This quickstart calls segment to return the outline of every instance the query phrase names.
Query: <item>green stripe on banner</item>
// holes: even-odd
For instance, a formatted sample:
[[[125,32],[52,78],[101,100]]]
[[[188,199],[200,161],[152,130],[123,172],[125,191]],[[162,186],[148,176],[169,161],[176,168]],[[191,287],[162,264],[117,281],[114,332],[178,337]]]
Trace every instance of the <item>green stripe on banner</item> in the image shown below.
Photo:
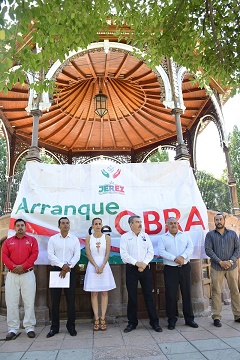
[[[78,264],[87,264],[88,262],[87,256],[86,255],[86,251],[84,247],[82,250],[81,248],[81,256],[79,261]]]

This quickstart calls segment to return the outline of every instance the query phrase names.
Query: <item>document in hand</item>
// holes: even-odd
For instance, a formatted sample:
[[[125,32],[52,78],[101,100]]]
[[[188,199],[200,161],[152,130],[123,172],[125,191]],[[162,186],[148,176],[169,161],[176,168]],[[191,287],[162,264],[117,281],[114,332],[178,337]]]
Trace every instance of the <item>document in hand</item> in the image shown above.
[[[67,272],[65,278],[63,278],[59,277],[60,271],[50,271],[49,286],[49,288],[69,288],[70,286],[70,272]]]

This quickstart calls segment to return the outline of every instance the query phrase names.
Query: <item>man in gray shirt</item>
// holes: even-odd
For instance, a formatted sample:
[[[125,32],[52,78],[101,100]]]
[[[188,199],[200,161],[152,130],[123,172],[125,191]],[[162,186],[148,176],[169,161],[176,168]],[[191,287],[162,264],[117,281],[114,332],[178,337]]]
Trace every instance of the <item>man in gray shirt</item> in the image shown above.
[[[213,230],[207,233],[205,241],[205,253],[210,257],[211,261],[212,296],[212,318],[216,327],[221,327],[222,325],[220,321],[221,317],[222,304],[221,295],[222,286],[224,277],[226,278],[231,294],[231,306],[235,321],[240,323],[240,296],[238,286],[238,267],[236,262],[239,257],[239,240],[236,233],[232,230],[228,230],[225,226],[225,216],[221,213],[217,213],[214,218],[216,228]]]

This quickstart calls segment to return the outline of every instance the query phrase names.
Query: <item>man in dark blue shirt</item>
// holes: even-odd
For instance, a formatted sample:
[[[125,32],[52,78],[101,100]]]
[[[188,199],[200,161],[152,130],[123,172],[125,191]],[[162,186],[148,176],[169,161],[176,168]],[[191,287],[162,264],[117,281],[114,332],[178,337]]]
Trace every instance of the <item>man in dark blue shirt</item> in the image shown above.
[[[236,262],[239,257],[239,240],[236,233],[232,230],[228,230],[225,226],[225,216],[221,213],[217,213],[214,218],[216,228],[213,230],[207,233],[205,241],[205,253],[210,257],[211,261],[212,296],[212,318],[216,327],[221,327],[222,325],[220,321],[221,317],[222,304],[221,295],[222,286],[224,277],[226,278],[230,291],[231,297],[231,306],[235,321],[240,323],[240,296],[238,286],[238,267]]]

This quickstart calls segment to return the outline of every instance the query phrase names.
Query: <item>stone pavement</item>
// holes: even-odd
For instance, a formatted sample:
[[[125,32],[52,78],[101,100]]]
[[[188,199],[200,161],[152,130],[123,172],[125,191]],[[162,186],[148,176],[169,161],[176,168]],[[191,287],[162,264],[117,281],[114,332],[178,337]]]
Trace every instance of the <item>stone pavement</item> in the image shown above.
[[[109,324],[106,331],[93,332],[91,320],[80,320],[77,324],[76,329],[78,333],[76,337],[71,337],[66,330],[65,321],[61,325],[60,333],[49,339],[45,338],[49,330],[49,326],[43,327],[39,326],[35,328],[37,337],[34,339],[29,339],[23,330],[17,339],[9,341],[4,341],[7,329],[6,320],[4,316],[0,317],[0,360],[83,360],[118,359],[125,360],[129,359],[162,360],[201,360],[205,359],[214,360],[220,359],[229,360],[240,360],[240,323],[234,322],[230,306],[224,304],[222,313],[223,317],[222,322],[223,326],[220,328],[214,328],[211,317],[194,319],[199,325],[199,329],[193,329],[185,325],[183,319],[178,320],[175,330],[168,330],[166,319],[160,319],[160,324],[163,329],[163,333],[156,333],[149,325],[147,320],[140,320],[137,329],[128,334],[123,333],[123,330],[127,324],[126,318],[120,318],[116,324]]]

